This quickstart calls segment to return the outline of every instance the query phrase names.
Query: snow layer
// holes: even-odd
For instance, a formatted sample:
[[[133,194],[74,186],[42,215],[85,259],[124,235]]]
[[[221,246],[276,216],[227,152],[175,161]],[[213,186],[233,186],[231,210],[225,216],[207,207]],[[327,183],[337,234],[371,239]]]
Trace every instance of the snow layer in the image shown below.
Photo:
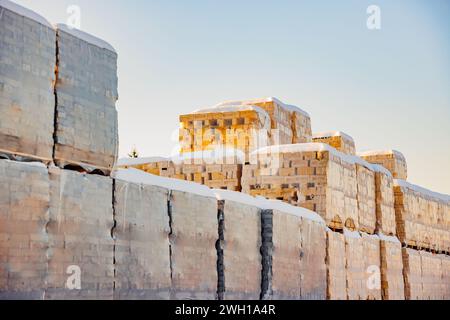
[[[265,147],[257,150],[252,153],[251,156],[263,155],[268,154],[289,153],[312,152],[323,152],[328,151],[334,155],[339,157],[343,160],[348,163],[355,164],[359,164],[375,172],[381,172],[389,176],[393,175],[385,168],[379,165],[376,165],[369,163],[358,156],[348,155],[338,151],[334,148],[327,144],[319,143],[302,143],[300,144],[278,145]]]
[[[2,7],[13,12],[17,13],[17,14],[28,18],[48,27],[52,29],[53,29],[52,25],[42,16],[31,10],[21,6],[13,2],[6,0],[0,0],[0,7]]]
[[[344,236],[348,238],[360,239],[361,238],[361,234],[357,231],[351,231],[345,228],[344,229]]]
[[[171,160],[169,158],[159,157],[147,157],[145,158],[125,158],[119,159],[116,166],[118,167],[129,166],[134,166],[147,164],[159,162],[167,161]]]
[[[354,142],[354,140],[352,137],[345,133],[341,131],[329,131],[325,132],[314,133],[311,138],[320,138],[337,137],[342,137],[346,139]]]
[[[394,155],[398,158],[402,159],[406,161],[406,159],[404,155],[400,152],[395,150],[372,150],[370,151],[360,152],[356,154],[361,157],[367,156],[367,157],[371,156],[384,155]]]
[[[250,105],[258,103],[261,103],[274,102],[288,110],[292,112],[295,112],[300,113],[309,118],[310,116],[308,113],[298,107],[291,105],[289,105],[285,104],[278,99],[274,97],[270,97],[266,98],[248,100],[244,100],[226,101],[219,104],[214,107],[219,107],[235,105]]]
[[[380,240],[388,242],[396,243],[400,244],[400,242],[398,238],[394,236],[389,236],[382,234],[384,233],[379,233],[378,236],[380,239]]]
[[[127,182],[130,182],[138,184],[152,185],[162,187],[167,189],[172,190],[195,194],[207,197],[215,197],[214,193],[206,186],[195,183],[182,180],[166,178],[150,174],[140,170],[134,169],[119,169],[113,173],[113,178]]]
[[[399,179],[393,181],[395,186],[399,186],[427,196],[438,200],[446,202],[450,202],[450,195],[437,193],[422,187],[415,185],[403,180],[397,180]]]
[[[297,207],[286,203],[279,200],[269,200],[260,196],[256,197],[258,201],[260,208],[267,210],[275,210],[296,216],[310,220],[314,221],[321,224],[326,225],[326,224],[323,218],[315,212],[309,210],[301,207]]]
[[[303,208],[293,206],[277,200],[270,200],[260,197],[255,198],[249,195],[238,192],[224,190],[210,189],[206,186],[191,182],[152,175],[136,169],[119,169],[113,173],[113,178],[127,182],[139,184],[152,185],[162,187],[167,189],[196,194],[202,196],[215,198],[219,200],[228,200],[268,210],[275,210],[300,217],[306,219],[325,225],[325,221],[316,213]]]
[[[56,28],[82,40],[87,42],[100,48],[108,50],[116,53],[115,49],[108,43],[105,41],[85,32],[75,28],[71,28],[65,24],[58,24],[57,23]]]
[[[268,113],[263,109],[257,106],[249,105],[243,105],[238,104],[234,105],[226,105],[222,106],[220,105],[212,107],[198,109],[191,114],[214,113],[223,113],[232,112],[249,111],[253,111],[257,112],[260,117],[261,122],[265,129],[270,129],[270,117]]]
[[[232,148],[227,147],[223,148],[219,147],[214,150],[197,151],[189,153],[185,153],[173,156],[170,160],[171,160],[175,163],[181,163],[185,161],[194,160],[203,160],[207,164],[221,163],[228,158],[237,158],[238,163],[242,164],[245,160],[245,154],[240,150]],[[235,163],[233,160],[233,164]]]

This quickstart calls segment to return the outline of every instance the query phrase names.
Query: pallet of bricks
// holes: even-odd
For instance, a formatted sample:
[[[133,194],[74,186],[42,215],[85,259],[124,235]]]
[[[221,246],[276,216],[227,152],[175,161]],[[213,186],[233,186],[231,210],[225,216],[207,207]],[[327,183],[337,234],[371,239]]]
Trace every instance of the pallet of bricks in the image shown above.
[[[50,23],[44,18],[26,9],[8,1],[0,1],[0,58],[1,62],[0,71],[0,158],[17,159],[17,160],[32,159],[48,163],[52,161],[55,102],[53,85],[55,81],[55,71],[56,33]]]
[[[249,153],[261,147],[272,145],[311,142],[311,121],[309,115],[299,108],[285,104],[275,98],[264,99],[245,101],[230,101],[219,104],[212,108],[202,109],[190,114],[180,116],[181,127],[180,132],[181,153],[209,150],[213,150],[218,146],[224,146],[240,150],[245,153],[247,162]]]
[[[319,143],[324,143],[329,145],[333,147],[337,150],[343,153],[351,155],[355,155],[356,149],[354,139],[350,136],[342,132],[338,131],[330,131],[328,132],[314,133],[312,137],[312,142]]]
[[[258,148],[259,140],[263,144],[268,142],[270,127],[270,119],[267,113],[263,109],[253,106],[231,106],[227,107],[220,107],[200,110],[194,113],[180,116],[180,138],[181,153],[187,153],[207,151],[213,151],[224,146],[234,148],[247,154]]]
[[[394,150],[388,150],[384,151],[370,151],[359,153],[357,154],[366,161],[370,163],[376,164],[380,165],[384,167],[392,173],[394,178],[397,179],[407,180],[407,163],[405,158],[403,154],[398,151]]]
[[[234,159],[206,159],[202,158],[194,159],[187,154],[183,154],[183,159],[177,159],[173,160],[161,158],[125,159],[119,160],[117,167],[122,169],[133,168],[155,175],[170,178],[194,182],[205,185],[211,188],[218,189],[223,189],[233,191],[241,191],[241,184],[242,164]]]
[[[349,156],[338,152],[333,148],[327,145],[318,143],[311,143],[263,148],[252,154],[251,164],[245,165],[243,170],[242,185],[243,191],[252,195],[281,200],[297,206],[301,206],[319,213],[331,228],[342,230],[344,226],[352,230],[360,229],[365,232],[371,234],[375,232],[377,222],[376,213],[375,167],[354,156]]]
[[[57,67],[57,78],[55,88],[56,108],[55,117],[55,137],[54,160],[56,164],[62,168],[77,168],[81,170],[109,175],[117,159],[118,147],[118,125],[117,112],[115,104],[118,98],[117,55],[113,47],[98,38],[60,24],[57,28],[57,42],[58,46]]]
[[[448,196],[435,193],[402,180],[395,180],[394,186],[395,198],[395,206],[397,222],[397,231],[400,239],[404,245],[415,248],[431,250],[438,253],[450,253],[450,207],[447,199]]]

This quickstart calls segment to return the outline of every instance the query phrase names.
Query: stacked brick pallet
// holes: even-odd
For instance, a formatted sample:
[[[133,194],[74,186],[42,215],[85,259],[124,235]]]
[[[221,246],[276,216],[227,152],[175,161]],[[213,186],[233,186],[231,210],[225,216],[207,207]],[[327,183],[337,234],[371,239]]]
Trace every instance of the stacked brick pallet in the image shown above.
[[[331,131],[329,132],[315,133],[312,137],[312,142],[319,143],[323,143],[327,144],[331,146],[337,150],[345,154],[351,155],[355,155],[356,149],[354,139],[350,136],[342,132],[338,131]]]
[[[0,93],[0,158],[20,159],[25,158],[37,159],[48,163],[52,161],[53,142],[54,102],[53,84],[55,80],[55,71],[56,34],[51,26],[45,19],[26,9],[18,6],[8,1],[1,1],[0,6],[0,58],[1,62]]]
[[[115,282],[114,299],[118,300],[141,299],[150,299],[157,300],[170,298],[171,277],[170,268],[169,235],[170,231],[168,207],[169,191],[161,187],[139,184],[116,180],[114,195],[114,213],[116,224],[113,230],[115,242]]]
[[[88,171],[100,170],[105,174],[109,174],[116,161],[118,149],[118,123],[115,105],[118,98],[117,87],[117,54],[110,45],[94,37],[63,25],[58,25],[57,34],[58,43],[56,95],[55,144],[55,162],[63,168],[67,166],[78,166]]]
[[[48,236],[45,229],[49,219],[49,180],[47,168],[41,164],[28,164],[4,160],[0,160],[0,203],[0,299],[40,299],[44,298],[45,280],[47,273],[47,261],[46,257],[48,245]]]
[[[202,159],[204,158],[195,159],[188,154],[184,154],[182,159],[176,159],[173,161],[168,159],[160,158],[126,159],[119,160],[117,167],[125,169],[130,168],[141,170],[154,175],[188,181],[199,183],[215,189],[223,189],[233,191],[241,191],[241,186],[242,164],[233,160],[229,161],[226,159]],[[230,162],[236,164],[227,164]]]
[[[380,232],[386,235],[392,236],[396,234],[396,226],[394,190],[393,187],[394,183],[392,175],[381,170],[375,172],[376,215],[377,223],[376,229]]]
[[[182,153],[188,153],[214,150],[223,146],[235,148],[243,152],[247,155],[251,152],[257,149],[261,145],[266,145],[268,141],[270,129],[270,119],[268,114],[261,108],[254,106],[231,106],[208,109],[204,109],[194,113],[180,116],[181,129],[180,130],[180,145]]]
[[[391,172],[395,179],[407,180],[407,165],[406,160],[403,154],[397,151],[393,150],[388,150],[386,151],[370,151],[357,154],[365,160],[370,163],[381,165]]]
[[[417,248],[422,248],[432,250],[436,252],[450,252],[450,233],[449,229],[450,223],[450,206],[448,200],[448,196],[438,194],[411,184],[401,180],[396,180],[394,185],[395,199],[395,207],[397,219],[397,232],[400,240],[406,245]]]
[[[345,155],[324,144],[314,143],[270,147],[262,149],[252,155],[251,164],[243,166],[242,190],[247,193],[285,201],[293,205],[301,206],[319,213],[331,228],[342,230],[344,226],[350,229],[360,229],[371,234],[375,232],[377,220],[376,215],[376,198],[375,171],[386,172],[381,168],[374,166],[354,156]]]
[[[48,265],[48,273],[45,299],[112,299],[114,282],[114,264],[113,248],[114,242],[110,235],[114,225],[112,201],[112,178],[95,175],[88,175],[52,167],[49,171],[50,181],[50,215],[46,230],[49,238]],[[67,269],[74,265],[81,270],[81,287],[76,290],[69,290],[66,285],[68,278]]]
[[[222,103],[212,108],[202,109],[190,114],[180,116],[181,127],[180,132],[181,153],[211,150],[222,147],[235,148],[245,153],[246,162],[248,160],[249,154],[259,148],[271,145],[311,142],[311,123],[309,115],[297,107],[287,105],[274,98],[246,101],[233,101]]]
[[[404,300],[405,296],[404,285],[402,247],[400,242],[397,238],[390,236],[382,236],[380,240],[381,268],[381,282],[382,300]]]

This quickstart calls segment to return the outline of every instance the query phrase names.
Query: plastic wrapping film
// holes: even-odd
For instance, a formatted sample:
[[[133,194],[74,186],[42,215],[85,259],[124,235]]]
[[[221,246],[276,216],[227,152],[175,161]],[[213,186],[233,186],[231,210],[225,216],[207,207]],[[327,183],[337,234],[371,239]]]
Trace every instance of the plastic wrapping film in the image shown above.
[[[109,49],[100,47],[70,33],[67,28],[61,26],[57,28],[58,50],[58,77],[56,87],[56,123],[55,160],[59,167],[71,165],[80,166],[89,171],[100,170],[107,174],[111,171],[117,159],[118,145],[118,122],[115,104],[118,98],[117,85],[117,54]]]
[[[375,232],[376,226],[376,193],[375,189],[376,185],[375,178],[375,173],[371,170],[359,164],[356,164],[357,174],[358,196],[359,227],[360,230],[367,233],[372,234]]]
[[[448,208],[448,202],[435,196],[429,191],[407,183],[400,180],[394,180],[395,207],[398,237],[403,243],[413,247],[430,249],[443,252],[448,252],[450,245],[449,240],[450,233],[448,226],[450,217],[445,213]]]
[[[326,249],[327,243],[326,230],[325,226],[314,221],[302,218],[300,229],[301,247],[300,264],[301,278],[301,299],[306,300],[326,300],[327,296],[327,278],[326,257],[327,253]]]
[[[261,292],[261,284],[262,262],[260,250],[262,242],[261,239],[261,224],[260,209],[256,207],[235,202],[229,200],[225,200],[223,210],[223,228],[222,230],[224,238],[223,248],[224,288],[225,289],[223,298],[226,300],[259,300]]]
[[[274,300],[299,300],[301,297],[301,265],[300,261],[301,245],[301,236],[300,232],[301,224],[301,218],[296,216],[287,214],[277,210],[273,210],[273,215],[272,226],[273,230],[272,273],[272,292]]]
[[[448,300],[450,300],[450,256],[446,255],[440,255],[440,256],[442,260],[442,283],[443,299]]]
[[[424,251],[420,251],[422,272],[422,278],[423,300],[441,300],[444,298],[444,294],[442,286],[443,281],[442,276],[442,262],[441,255],[439,255]]]
[[[402,250],[404,271],[405,293],[405,300],[422,300],[423,298],[422,270],[420,251],[408,248],[403,248]]]
[[[46,231],[46,227],[49,217],[49,181],[47,168],[43,165],[14,162],[7,160],[0,160],[0,219],[0,299],[43,299],[45,292],[45,288],[47,269],[47,257],[48,237]]]
[[[115,283],[114,300],[158,300],[170,298],[171,279],[170,264],[169,235],[170,231],[168,205],[168,189],[149,185],[142,185],[116,180],[114,196],[114,214],[116,223],[113,233],[115,241]]]
[[[353,237],[345,236],[345,246],[346,262],[347,284],[347,295],[349,300],[366,300],[367,294],[366,272],[365,265],[365,258],[366,260],[362,238],[358,237]]]
[[[55,102],[53,86],[55,75],[56,32],[48,25],[44,23],[37,15],[23,15],[22,8],[9,2],[1,2],[0,7],[0,147],[0,155],[5,154],[37,159],[50,162],[52,158],[54,123],[54,106]]]
[[[403,270],[402,247],[400,241],[392,241],[380,240],[381,266],[381,284],[383,300],[405,300],[405,287],[404,283]]]
[[[362,298],[365,300],[382,300],[381,285],[381,263],[380,242],[380,238],[375,235],[368,235],[363,233],[362,237],[364,260],[365,286],[366,284],[366,296]]]
[[[377,226],[377,230],[382,233],[388,235],[396,235],[395,203],[394,198],[393,181],[392,177],[382,172],[375,172],[376,198],[376,206]]]
[[[214,300],[217,295],[217,283],[218,285],[216,243],[218,239],[218,215],[217,200],[212,197],[206,197],[179,191],[172,191],[170,199],[171,233],[172,292],[171,299],[180,300],[188,299],[207,300]]]
[[[50,179],[50,218],[47,228],[49,239],[47,287],[45,299],[81,299],[85,300],[102,299],[113,299],[114,273],[114,243],[111,233],[114,225],[112,200],[113,190],[113,182],[111,178],[94,175],[88,175],[52,167],[49,169]],[[81,287],[69,287],[67,284],[71,271],[76,278],[76,269],[80,270]]]
[[[327,298],[330,300],[347,300],[347,282],[346,259],[346,248],[344,235],[330,230],[327,233],[327,281],[328,285],[327,290]]]

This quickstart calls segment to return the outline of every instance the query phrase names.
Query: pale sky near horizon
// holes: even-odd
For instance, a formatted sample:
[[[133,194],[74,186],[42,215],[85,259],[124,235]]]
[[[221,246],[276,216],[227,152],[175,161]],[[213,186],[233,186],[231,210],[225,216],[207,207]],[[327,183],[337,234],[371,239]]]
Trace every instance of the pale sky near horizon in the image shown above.
[[[15,0],[20,4],[40,13],[52,23],[64,22],[68,19],[67,7],[77,4],[81,10],[81,29],[108,41],[118,51],[120,156],[125,156],[135,145],[141,156],[169,155],[175,144],[172,136],[177,133],[179,115],[226,100],[247,99],[274,96],[287,103],[299,106],[312,115],[313,131],[341,130],[353,136],[360,151],[375,149],[397,149],[406,155],[409,168],[409,181],[438,192],[450,194],[450,0],[386,0],[298,1],[230,0],[226,1],[70,0]],[[367,7],[373,4],[381,8],[381,30],[370,30],[366,27]]]

